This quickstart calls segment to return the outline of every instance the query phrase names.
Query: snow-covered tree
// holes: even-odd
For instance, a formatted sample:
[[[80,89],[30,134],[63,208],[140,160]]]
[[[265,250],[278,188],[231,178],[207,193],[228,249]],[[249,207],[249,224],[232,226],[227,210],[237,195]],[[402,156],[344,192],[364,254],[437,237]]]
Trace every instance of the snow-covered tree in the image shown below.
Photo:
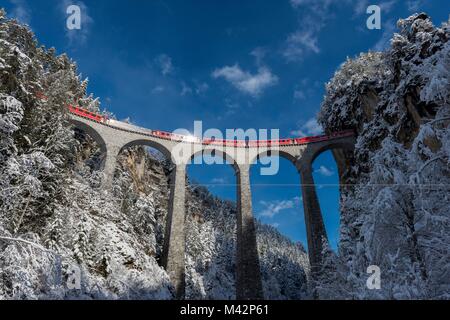
[[[450,285],[449,279],[450,209],[448,187],[450,180],[448,149],[450,114],[450,61],[449,22],[444,22],[441,27],[435,27],[427,15],[422,13],[398,21],[399,33],[395,34],[391,42],[391,48],[381,53],[371,52],[345,62],[326,87],[327,93],[320,112],[319,121],[327,132],[353,128],[357,135],[353,165],[345,183],[353,185],[345,188],[341,198],[341,241],[335,270],[323,275],[321,296],[325,298],[449,299]],[[364,283],[368,276],[365,269],[370,265],[378,265],[381,269],[382,285],[381,290],[369,290]],[[347,279],[346,285],[334,279]]]

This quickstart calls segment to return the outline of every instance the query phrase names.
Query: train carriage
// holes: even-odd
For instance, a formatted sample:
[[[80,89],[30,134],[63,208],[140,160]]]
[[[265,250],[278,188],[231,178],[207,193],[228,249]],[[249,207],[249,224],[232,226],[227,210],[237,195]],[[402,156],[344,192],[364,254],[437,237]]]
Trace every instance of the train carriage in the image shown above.
[[[104,117],[101,115],[76,106],[69,105],[69,110],[70,112],[89,119],[93,120],[93,121],[105,123],[105,117]]]

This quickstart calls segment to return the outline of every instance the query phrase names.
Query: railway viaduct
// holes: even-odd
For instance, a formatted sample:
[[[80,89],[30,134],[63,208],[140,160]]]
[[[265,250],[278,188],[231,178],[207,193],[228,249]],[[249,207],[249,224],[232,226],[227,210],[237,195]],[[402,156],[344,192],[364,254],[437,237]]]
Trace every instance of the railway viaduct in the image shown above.
[[[134,145],[146,145],[159,150],[167,159],[171,159],[173,166],[170,181],[171,186],[163,255],[163,266],[167,271],[175,288],[177,298],[183,299],[185,288],[185,205],[186,183],[186,166],[196,155],[209,154],[221,156],[234,167],[237,183],[237,246],[236,269],[236,299],[263,299],[263,292],[259,264],[254,220],[252,210],[252,202],[249,173],[250,167],[260,156],[277,155],[291,160],[300,173],[303,202],[307,235],[309,258],[312,272],[320,266],[322,247],[327,244],[327,237],[313,179],[312,163],[321,152],[332,149],[336,159],[340,178],[347,164],[334,152],[353,151],[355,141],[353,136],[334,138],[323,141],[301,145],[293,145],[265,147],[234,147],[188,142],[173,141],[148,134],[143,129],[126,124],[126,128],[99,122],[71,113],[71,121],[75,127],[85,132],[96,140],[105,156],[103,161],[104,187],[108,189],[112,184],[118,155],[123,150]]]

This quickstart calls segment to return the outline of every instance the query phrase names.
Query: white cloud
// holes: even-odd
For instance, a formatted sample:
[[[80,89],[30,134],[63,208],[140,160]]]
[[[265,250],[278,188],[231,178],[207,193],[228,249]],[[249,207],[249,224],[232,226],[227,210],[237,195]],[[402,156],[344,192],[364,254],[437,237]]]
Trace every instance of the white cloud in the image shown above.
[[[354,10],[354,14],[357,15],[363,15],[367,14],[367,9],[371,2],[368,0],[360,0],[355,2]],[[398,1],[399,0],[391,0],[387,1],[375,3],[372,3],[377,5],[380,7],[382,15],[390,12]]]
[[[225,99],[225,103],[226,109],[225,116],[230,116],[235,114],[240,107],[240,105],[239,104],[228,99]]]
[[[318,46],[318,32],[313,29],[308,30],[299,30],[289,35],[286,41],[286,47],[283,53],[284,57],[289,61],[297,61],[302,59],[306,53],[310,52],[317,53],[321,52]]]
[[[194,93],[198,95],[202,95],[208,91],[209,90],[209,86],[206,82],[202,82],[194,81],[194,85],[193,83],[194,88],[186,83],[187,82],[183,81],[181,83],[181,90],[180,95],[183,96],[190,95]]]
[[[369,0],[359,0],[361,1],[356,1],[354,8],[354,14],[357,15],[362,15],[366,13],[367,8],[369,5]]]
[[[393,20],[389,20],[383,24],[383,33],[381,37],[374,46],[372,50],[379,51],[383,51],[389,46],[390,42],[390,40],[396,30],[396,25]]]
[[[284,210],[291,209],[293,208],[295,203],[294,200],[275,200],[273,201],[260,201],[260,204],[265,208],[257,214],[260,215],[258,216],[272,218],[279,213]]]
[[[320,168],[314,171],[316,172],[322,175],[322,176],[329,177],[333,175],[334,173],[333,171],[322,165],[319,167]]]
[[[337,0],[290,0],[290,1],[292,7],[297,9],[301,7],[303,7],[303,9],[308,8],[308,7],[317,12],[323,12],[323,10],[328,8],[331,4],[335,2],[340,2]]]
[[[212,184],[224,184],[228,181],[224,178],[213,178],[211,181]]]
[[[327,20],[333,17],[334,13],[330,8],[334,3],[339,4],[344,1],[330,0],[290,0],[291,6],[298,12],[299,27],[287,37],[282,54],[288,62],[301,61],[307,54],[312,53],[316,54],[320,53],[319,40],[319,36],[322,29],[325,25]]]
[[[389,13],[393,8],[397,2],[399,0],[391,0],[389,1],[382,2],[379,4],[381,11],[381,13]]]
[[[223,78],[233,85],[237,89],[242,92],[250,95],[256,97],[263,93],[264,90],[271,86],[275,85],[278,81],[278,77],[272,73],[267,67],[259,67],[257,74],[251,74],[250,72],[242,70],[238,64],[231,66],[227,66],[217,69],[212,73],[212,77],[216,79],[219,78]]]
[[[155,59],[155,61],[160,69],[161,73],[165,76],[171,74],[173,71],[173,66],[171,57],[165,54],[159,54]]]
[[[299,7],[304,1],[302,0],[290,0],[291,6],[295,8]]]
[[[299,129],[298,130],[294,130],[290,131],[290,134],[291,136],[304,137],[308,135],[303,131]]]
[[[192,88],[187,85],[183,80],[181,83],[182,90],[181,88],[181,90],[180,95],[183,96],[190,94],[192,94]]]
[[[88,8],[83,1],[62,0],[60,7],[63,11],[64,23],[66,32],[66,36],[69,41],[69,45],[74,46],[81,45],[85,44],[89,36],[94,20],[89,14]],[[80,7],[81,19],[81,29],[77,29],[69,30],[66,25],[66,19],[69,17],[67,13],[67,8],[72,5],[76,5]]]
[[[365,15],[367,7],[372,3],[368,0],[290,0],[290,5],[298,12],[299,27],[287,37],[283,51],[283,55],[288,62],[297,61],[301,61],[306,55],[311,53],[316,54],[321,53],[319,41],[320,37],[320,33],[328,21],[336,16],[334,8],[340,6],[348,5],[352,6],[354,15]],[[386,0],[375,3],[380,6],[383,17],[388,13],[392,11],[399,0]],[[423,0],[408,0],[408,8],[417,8]]]
[[[320,84],[320,82],[316,81],[312,83],[311,82],[308,78],[304,78],[300,80],[300,81],[296,86],[295,84],[293,98],[296,100],[302,100],[306,99],[307,96],[313,93],[314,93],[313,87],[317,88]]]
[[[319,135],[323,133],[323,129],[320,124],[318,124],[317,120],[314,118],[310,118],[307,122],[300,126],[300,128],[296,130],[291,131],[291,135],[298,136],[314,136]]]
[[[152,93],[155,94],[163,92],[166,89],[162,86],[158,86],[160,85],[156,86],[152,89]]]
[[[11,16],[15,18],[21,22],[26,24],[30,24],[31,18],[31,12],[27,4],[24,0],[10,0],[11,4],[15,5],[14,6],[13,10],[11,12]]]
[[[302,100],[306,98],[306,96],[305,92],[301,89],[295,89],[294,94],[294,99]]]
[[[204,93],[209,89],[209,85],[207,83],[203,82],[201,83],[197,83],[196,88],[196,90],[195,90],[198,95],[200,95]]]
[[[323,128],[320,126],[315,118],[311,118],[311,119],[307,121],[305,125],[303,127],[307,132],[308,134],[317,135],[322,133],[323,132]]]
[[[262,62],[264,58],[267,53],[267,50],[263,47],[257,47],[251,51],[250,55],[254,56],[256,60],[256,63],[258,66],[262,65]]]
[[[271,223],[270,225],[275,228],[278,228],[280,225],[280,223]]]
[[[417,12],[423,4],[423,0],[411,0],[406,2],[407,3],[407,7],[410,12]]]

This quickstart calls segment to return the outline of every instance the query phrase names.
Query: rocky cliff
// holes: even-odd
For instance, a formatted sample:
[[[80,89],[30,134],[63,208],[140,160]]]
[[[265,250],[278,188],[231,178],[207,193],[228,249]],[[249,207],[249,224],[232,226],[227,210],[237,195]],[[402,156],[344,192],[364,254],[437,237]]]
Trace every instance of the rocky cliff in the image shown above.
[[[351,164],[346,172],[342,172],[341,180],[346,185],[341,190],[341,237],[338,257],[324,251],[329,262],[324,266],[322,277],[318,282],[318,293],[321,298],[351,298],[420,299],[435,298],[448,299],[450,295],[450,258],[448,249],[450,244],[450,201],[449,197],[450,175],[450,42],[450,30],[448,21],[439,27],[434,26],[428,16],[422,13],[398,22],[399,32],[394,35],[389,49],[384,52],[370,52],[346,61],[327,85],[327,91],[318,120],[328,132],[352,128],[358,136],[354,155],[337,153],[337,161],[346,161]],[[366,285],[367,269],[372,264],[381,268],[381,290],[368,290]]]

